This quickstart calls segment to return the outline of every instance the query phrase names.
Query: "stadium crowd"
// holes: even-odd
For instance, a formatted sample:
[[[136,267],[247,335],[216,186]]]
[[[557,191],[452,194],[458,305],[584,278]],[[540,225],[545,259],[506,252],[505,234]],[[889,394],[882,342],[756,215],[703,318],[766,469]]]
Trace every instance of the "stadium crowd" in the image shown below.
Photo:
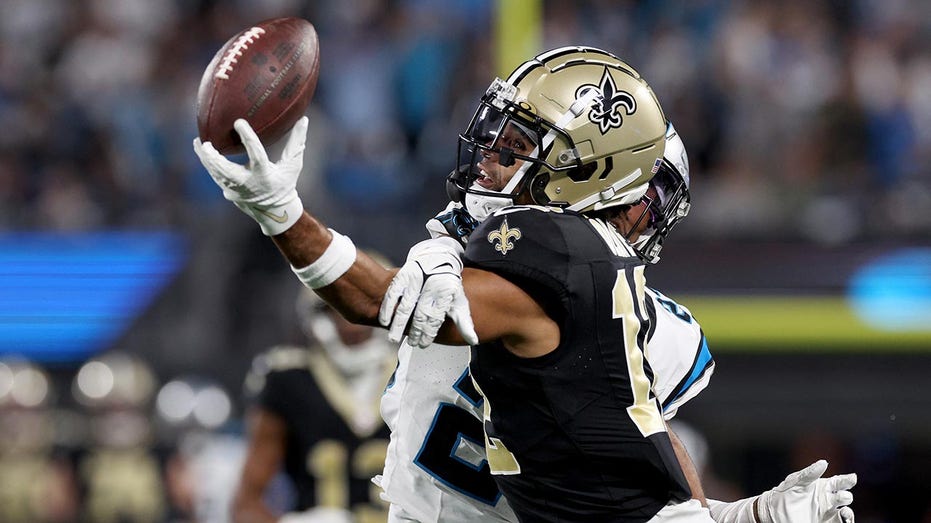
[[[313,201],[326,200],[335,208],[420,216],[444,197],[438,188],[454,153],[437,145],[437,138],[458,130],[471,109],[457,102],[482,89],[491,69],[491,1],[327,1],[267,0],[256,2],[105,0],[9,0],[0,8],[0,205],[0,228],[78,229],[186,226],[219,198],[190,153],[196,85],[204,65],[226,38],[251,21],[282,15],[302,15],[316,23],[323,52],[322,73],[314,108],[312,147],[328,149],[325,163],[317,165]],[[704,0],[700,2],[544,1],[543,48],[579,42],[614,50],[639,67],[649,79],[687,142],[702,180],[700,210],[686,227],[710,237],[773,237],[839,243],[890,235],[914,236],[931,232],[931,45],[931,8],[918,1],[790,2]],[[324,179],[327,195],[321,194],[316,179]]]

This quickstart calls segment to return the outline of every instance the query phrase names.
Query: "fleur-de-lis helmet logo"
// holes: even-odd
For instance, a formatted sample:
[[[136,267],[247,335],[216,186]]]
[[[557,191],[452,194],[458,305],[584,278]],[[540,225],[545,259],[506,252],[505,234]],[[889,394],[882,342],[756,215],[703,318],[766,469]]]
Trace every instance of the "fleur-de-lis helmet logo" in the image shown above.
[[[514,242],[521,238],[522,234],[519,228],[510,228],[505,217],[499,229],[493,231],[487,235],[487,240],[494,245],[494,249],[504,255],[509,251],[515,248]]]
[[[575,94],[576,99],[580,99],[591,90],[597,92],[588,116],[590,121],[598,125],[600,131],[603,135],[613,128],[619,128],[623,123],[623,116],[620,110],[624,110],[624,115],[630,116],[636,112],[637,106],[635,98],[629,93],[622,90],[618,90],[613,78],[606,67],[598,85],[584,84],[577,89]]]

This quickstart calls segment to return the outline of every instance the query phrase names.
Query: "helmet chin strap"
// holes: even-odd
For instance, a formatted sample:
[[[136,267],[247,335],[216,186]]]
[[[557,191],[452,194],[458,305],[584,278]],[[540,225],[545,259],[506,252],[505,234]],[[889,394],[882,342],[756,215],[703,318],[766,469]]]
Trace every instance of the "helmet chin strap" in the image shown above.
[[[507,206],[513,205],[513,199],[505,196],[499,197],[490,196],[483,194],[476,194],[468,191],[465,195],[465,206],[471,216],[481,223],[483,221],[497,210]],[[480,186],[474,183],[473,187],[480,190],[485,190]]]

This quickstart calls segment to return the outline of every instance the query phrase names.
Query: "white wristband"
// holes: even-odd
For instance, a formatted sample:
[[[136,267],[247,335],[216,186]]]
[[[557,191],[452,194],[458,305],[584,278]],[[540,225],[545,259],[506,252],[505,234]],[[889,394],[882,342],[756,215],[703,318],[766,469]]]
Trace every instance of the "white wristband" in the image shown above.
[[[319,258],[309,265],[299,269],[292,266],[292,270],[306,287],[316,289],[331,284],[348,271],[355,261],[356,257],[356,249],[350,238],[340,234],[332,229],[329,229],[333,237],[327,248]]]

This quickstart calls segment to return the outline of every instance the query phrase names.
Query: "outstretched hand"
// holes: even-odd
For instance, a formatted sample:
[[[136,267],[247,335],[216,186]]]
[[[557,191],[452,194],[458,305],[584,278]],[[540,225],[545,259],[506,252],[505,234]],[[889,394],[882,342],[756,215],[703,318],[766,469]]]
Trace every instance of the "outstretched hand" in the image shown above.
[[[460,257],[462,248],[456,240],[444,237],[420,242],[410,250],[407,261],[395,276],[386,293],[379,312],[379,323],[389,328],[389,339],[394,342],[400,342],[409,321],[408,343],[415,347],[424,348],[432,343],[447,316],[456,324],[465,341],[472,346],[478,342],[461,279],[462,263]]]
[[[249,160],[246,165],[240,165],[229,160],[217,151],[210,142],[203,143],[196,137],[193,143],[194,151],[211,177],[223,191],[224,197],[258,222],[265,234],[271,236],[282,233],[293,225],[303,213],[303,205],[296,191],[296,183],[303,166],[303,156],[307,133],[308,119],[305,115],[298,121],[285,137],[281,157],[276,163],[270,160],[265,147],[247,121],[243,119],[237,119],[233,126],[244,146]]]
[[[760,523],[796,522],[825,523],[854,523],[854,512],[849,506],[853,500],[853,494],[848,490],[855,486],[857,481],[856,474],[837,475],[827,478],[821,478],[828,466],[827,460],[819,460],[804,469],[790,474],[775,488],[760,495],[757,501],[757,507]]]

